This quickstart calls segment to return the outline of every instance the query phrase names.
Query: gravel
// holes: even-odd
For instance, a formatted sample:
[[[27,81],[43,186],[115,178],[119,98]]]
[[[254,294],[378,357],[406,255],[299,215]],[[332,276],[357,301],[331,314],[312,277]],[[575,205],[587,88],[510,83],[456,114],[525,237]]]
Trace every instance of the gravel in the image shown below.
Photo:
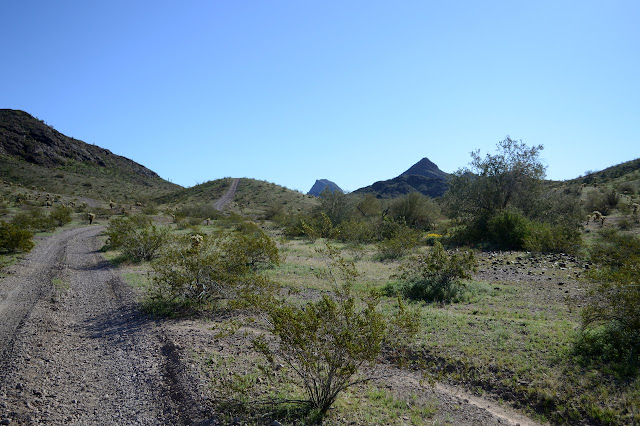
[[[66,230],[45,239],[21,262],[9,270],[9,275],[0,282],[0,421],[10,424],[191,424],[195,423],[214,424],[214,419],[208,419],[206,407],[190,389],[189,381],[173,343],[168,340],[161,325],[140,313],[133,294],[117,273],[98,251],[101,227],[85,227]]]

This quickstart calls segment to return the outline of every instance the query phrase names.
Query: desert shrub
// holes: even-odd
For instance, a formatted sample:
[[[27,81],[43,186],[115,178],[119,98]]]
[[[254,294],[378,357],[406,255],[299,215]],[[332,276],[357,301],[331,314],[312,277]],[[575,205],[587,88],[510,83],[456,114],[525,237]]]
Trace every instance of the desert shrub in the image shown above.
[[[307,398],[303,403],[322,417],[345,389],[376,378],[374,368],[375,360],[385,346],[393,342],[397,345],[402,336],[410,337],[417,332],[418,319],[414,313],[407,312],[402,305],[394,318],[387,318],[378,309],[380,294],[370,293],[360,297],[353,289],[353,281],[358,274],[353,264],[345,261],[334,247],[328,244],[324,254],[330,259],[334,289],[331,295],[323,295],[320,300],[308,302],[301,306],[276,298],[263,306],[269,330],[277,339],[277,346],[270,345],[264,337],[254,339],[254,348],[264,355],[272,365],[278,360],[282,360],[294,373]],[[365,366],[372,367],[365,373],[361,372]]]
[[[640,281],[640,240],[637,236],[621,234],[613,229],[609,229],[601,234],[600,240],[592,247],[590,255],[592,261],[599,267],[591,269],[589,275],[595,284],[590,292],[588,302],[582,312],[582,327],[584,332],[593,334],[604,329],[628,355],[631,360],[637,361],[639,356],[640,341]]]
[[[489,220],[488,225],[489,237],[492,244],[501,249],[512,250],[518,250],[524,247],[526,239],[530,237],[531,231],[531,222],[520,213],[513,211],[506,210],[497,214]]]
[[[630,217],[623,217],[618,221],[617,225],[618,229],[623,230],[628,230],[632,228],[633,227],[633,223],[630,219]]]
[[[421,229],[431,229],[440,215],[440,208],[432,199],[417,192],[414,192],[397,198],[392,201],[389,207],[389,213],[393,219],[397,222]]]
[[[268,205],[263,214],[263,218],[266,220],[272,220],[278,223],[283,223],[285,214],[283,203],[273,202]]]
[[[29,230],[35,232],[39,232],[52,231],[56,226],[56,221],[48,215],[46,215],[42,208],[29,208],[28,210],[20,212],[14,216],[11,222],[20,228]]]
[[[530,225],[530,231],[524,240],[523,248],[528,251],[550,253],[558,253],[562,252],[567,253],[577,253],[582,245],[582,237],[579,229],[573,226],[562,224],[551,225],[553,224],[532,221]]]
[[[237,259],[242,259],[245,265],[255,272],[261,269],[272,267],[279,264],[281,260],[275,241],[271,238],[263,231],[253,224],[254,227],[248,229],[244,232],[233,236],[227,243],[223,245],[223,251],[232,258]]]
[[[364,220],[350,219],[343,222],[337,227],[339,241],[348,242],[368,243],[374,241],[376,232],[374,223],[369,220]]]
[[[64,226],[72,221],[71,215],[72,209],[68,207],[62,205],[58,205],[52,209],[49,215],[50,219],[58,226]]]
[[[32,241],[33,233],[27,229],[22,228],[15,224],[2,221],[0,223],[0,252],[10,253],[21,252],[29,252],[34,246],[34,242]]]
[[[611,189],[604,192],[604,199],[606,203],[607,203],[609,207],[614,208],[618,206],[620,200],[620,196],[616,190],[615,189]]]
[[[327,215],[333,224],[338,225],[344,220],[348,219],[351,213],[351,208],[347,196],[340,191],[332,191],[327,187],[320,195],[321,205],[315,210],[317,216],[322,212]]]
[[[400,258],[404,256],[419,245],[421,241],[421,233],[415,229],[404,226],[401,225],[395,229],[395,232],[388,238],[381,241],[377,244],[377,251],[376,258],[381,261]]]
[[[604,215],[608,215],[610,212],[612,207],[605,193],[601,191],[589,193],[585,202],[585,209],[587,212],[598,211]]]
[[[417,256],[403,263],[400,268],[400,282],[394,287],[389,288],[404,294],[408,297],[429,301],[450,302],[465,288],[464,280],[470,279],[476,268],[477,262],[472,251],[465,251],[448,253],[440,242],[436,241],[431,251],[426,254]]]
[[[151,298],[179,305],[207,303],[219,299],[234,299],[244,292],[250,292],[254,295],[273,287],[272,283],[255,272],[260,264],[279,262],[279,256],[274,241],[265,242],[269,237],[265,235],[257,238],[250,235],[232,235],[228,234],[198,235],[176,237],[163,253],[159,260],[152,265],[154,287],[151,292]]]
[[[623,194],[630,195],[634,195],[636,192],[636,186],[631,182],[624,182],[618,185],[618,192]]]
[[[142,213],[146,215],[153,215],[158,213],[157,205],[152,202],[148,202],[142,207],[141,212]]]
[[[147,217],[143,215],[133,215],[135,216],[124,217],[120,217],[112,219],[107,227],[106,234],[108,237],[108,245],[112,248],[119,248],[123,246],[129,234],[135,232],[135,229],[146,227],[151,225],[151,220]]]
[[[147,217],[140,215],[130,217],[125,217],[113,219],[108,226],[106,233],[109,237],[108,244],[111,248],[121,249],[124,255],[136,262],[151,260],[157,256],[161,248],[167,243],[169,236],[169,228],[155,227]]]

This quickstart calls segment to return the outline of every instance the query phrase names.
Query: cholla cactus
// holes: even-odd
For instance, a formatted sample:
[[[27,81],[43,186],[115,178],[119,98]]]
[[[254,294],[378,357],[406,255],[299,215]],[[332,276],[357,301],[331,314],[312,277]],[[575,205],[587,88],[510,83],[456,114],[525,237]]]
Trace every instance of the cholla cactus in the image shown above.
[[[196,234],[191,236],[191,243],[192,249],[196,250],[199,249],[204,240],[204,238],[202,235]]]
[[[89,221],[89,224],[92,224],[94,220],[96,215],[93,213],[89,213],[88,212],[87,217]]]

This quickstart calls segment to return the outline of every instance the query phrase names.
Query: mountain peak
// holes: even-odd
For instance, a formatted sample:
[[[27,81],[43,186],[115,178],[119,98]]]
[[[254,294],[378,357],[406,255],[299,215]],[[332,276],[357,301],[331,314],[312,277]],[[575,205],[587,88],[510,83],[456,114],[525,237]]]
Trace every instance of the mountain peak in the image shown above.
[[[445,175],[445,173],[440,170],[436,164],[431,161],[426,157],[424,157],[405,172],[401,174],[401,176],[408,175],[433,176],[434,174],[439,175]]]
[[[332,192],[337,191],[344,192],[338,185],[331,181],[326,179],[318,179],[308,193],[310,195],[318,196],[327,188]]]

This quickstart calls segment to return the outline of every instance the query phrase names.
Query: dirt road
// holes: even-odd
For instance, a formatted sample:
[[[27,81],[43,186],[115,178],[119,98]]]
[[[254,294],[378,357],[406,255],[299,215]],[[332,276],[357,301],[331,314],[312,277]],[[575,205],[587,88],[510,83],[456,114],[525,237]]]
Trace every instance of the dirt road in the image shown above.
[[[219,199],[215,202],[213,207],[217,210],[222,211],[227,204],[232,200],[235,195],[240,179],[237,178],[233,180],[231,185],[225,194]]]
[[[167,339],[162,327],[140,314],[133,293],[98,251],[101,227],[86,227],[66,230],[41,241],[25,260],[9,269],[9,275],[0,282],[0,420],[13,424],[192,424],[205,417],[197,396],[193,394],[182,369],[173,343]]]
[[[98,240],[102,227],[93,226],[66,230],[41,240],[25,259],[7,271],[8,276],[0,280],[0,420],[1,424],[151,425],[162,424],[181,425],[185,424],[216,425],[209,401],[217,396],[208,393],[207,376],[198,376],[192,352],[198,349],[211,349],[217,341],[221,356],[235,356],[224,352],[234,350],[234,345],[225,345],[224,351],[209,323],[196,325],[188,321],[154,322],[139,312],[135,295],[98,250],[101,244]],[[405,376],[386,385],[417,393],[426,392],[438,405],[437,421],[463,425],[534,425],[527,418],[490,402],[442,385],[429,391],[420,385],[418,380]]]

